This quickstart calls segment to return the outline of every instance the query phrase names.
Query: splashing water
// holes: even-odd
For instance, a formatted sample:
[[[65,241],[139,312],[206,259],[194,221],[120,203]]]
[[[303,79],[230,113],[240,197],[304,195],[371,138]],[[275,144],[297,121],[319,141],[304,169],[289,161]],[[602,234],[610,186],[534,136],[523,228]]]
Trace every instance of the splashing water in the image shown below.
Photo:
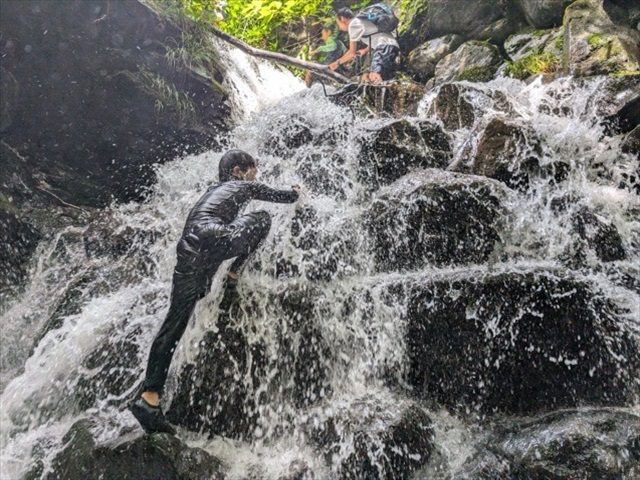
[[[465,153],[477,147],[479,127],[499,115],[531,128],[540,144],[536,153],[540,166],[561,162],[569,166],[567,178],[561,183],[535,179],[526,193],[505,192],[504,205],[509,220],[489,261],[470,265],[419,265],[410,271],[380,273],[365,220],[376,194],[360,180],[362,146],[372,140],[374,130],[388,124],[384,119],[352,119],[350,111],[329,102],[319,89],[303,90],[300,82],[288,74],[220,45],[230,65],[229,80],[240,121],[228,142],[259,158],[260,181],[276,186],[303,185],[307,193],[296,207],[254,202],[249,209],[265,209],[274,217],[271,234],[244,273],[238,292],[247,305],[233,320],[249,346],[262,348],[259,385],[250,370],[237,372],[236,384],[254,390],[256,425],[239,440],[182,431],[180,438],[217,456],[226,465],[228,478],[280,478],[293,462],[301,460],[320,478],[331,478],[354,451],[355,425],[362,421],[374,430],[395,421],[410,401],[406,336],[411,293],[390,294],[398,284],[487,278],[542,269],[561,280],[566,267],[563,259],[575,236],[571,222],[582,208],[588,207],[618,230],[627,257],[605,265],[591,255],[578,276],[614,303],[637,336],[640,331],[640,294],[618,280],[624,271],[637,279],[640,271],[640,205],[637,195],[618,187],[623,173],[633,170],[633,158],[620,152],[613,140],[604,139],[596,119],[603,79],[595,79],[578,84],[566,78],[547,85],[503,79],[474,87],[468,98],[480,112],[471,127],[449,131],[453,145],[450,167],[465,163]],[[46,472],[69,427],[81,417],[104,418],[106,427],[95,435],[102,442],[138,427],[123,405],[135,390],[142,375],[149,346],[166,311],[177,242],[188,210],[214,178],[221,151],[178,159],[158,169],[158,181],[149,202],[112,207],[108,221],[115,235],[121,233],[133,238],[125,256],[87,255],[84,229],[69,228],[41,245],[26,293],[3,312],[2,421],[2,478],[19,478],[38,459]],[[217,274],[210,294],[199,303],[172,362],[167,403],[178,402],[181,369],[203,355],[203,338],[207,331],[217,332],[224,265]],[[442,410],[419,405],[434,420],[438,459],[424,469],[431,478],[444,478],[473,453],[475,425]],[[339,440],[330,463],[309,438],[310,424],[322,424],[335,419]],[[314,361],[323,372],[319,387],[300,391],[295,381],[295,361]],[[283,317],[282,297],[298,292],[306,309],[288,319]],[[427,93],[413,122],[428,118],[435,92]],[[45,333],[26,360],[33,341],[57,308],[57,324]],[[502,335],[499,317],[485,325],[487,339]],[[311,338],[322,341],[306,360],[300,349]],[[445,172],[441,181],[460,184],[453,173]],[[479,314],[480,307],[467,309],[467,319]],[[361,419],[351,419],[348,412],[356,410]],[[554,205],[569,198],[565,209]]]

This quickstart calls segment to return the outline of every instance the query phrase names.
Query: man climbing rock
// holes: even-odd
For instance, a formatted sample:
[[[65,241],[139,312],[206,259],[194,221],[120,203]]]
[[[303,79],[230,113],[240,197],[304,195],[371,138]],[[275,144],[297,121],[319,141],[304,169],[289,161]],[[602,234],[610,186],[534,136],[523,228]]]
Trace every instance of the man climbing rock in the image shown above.
[[[349,33],[349,48],[345,54],[336,61],[328,65],[331,70],[335,70],[341,65],[351,60],[357,55],[365,55],[370,51],[372,52],[370,69],[361,76],[361,81],[366,82],[378,83],[391,77],[393,73],[394,62],[400,51],[398,43],[393,33],[381,31],[372,21],[359,18],[348,8],[341,8],[336,12],[338,28]],[[370,44],[364,48],[358,51],[358,41]]]
[[[219,163],[219,183],[214,184],[198,201],[188,215],[182,235],[177,246],[177,263],[174,270],[170,306],[164,322],[154,340],[149,355],[145,378],[140,396],[130,405],[130,410],[147,433],[162,432],[174,434],[175,430],[166,420],[160,406],[160,400],[173,354],[185,330],[196,303],[208,293],[214,275],[223,261],[236,257],[227,274],[225,288],[235,288],[240,268],[251,254],[267,236],[271,223],[270,215],[264,211],[257,211],[238,216],[241,209],[252,199],[281,203],[293,203],[298,199],[300,191],[297,187],[287,190],[276,190],[255,181],[257,166],[255,159],[242,150],[230,150],[223,155]]]

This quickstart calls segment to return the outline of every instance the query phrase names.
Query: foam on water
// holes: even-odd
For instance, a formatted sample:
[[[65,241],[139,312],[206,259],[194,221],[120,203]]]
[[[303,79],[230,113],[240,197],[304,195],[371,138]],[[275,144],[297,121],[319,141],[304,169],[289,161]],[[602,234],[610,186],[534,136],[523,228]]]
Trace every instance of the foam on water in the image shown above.
[[[525,85],[509,78],[473,86],[472,101],[482,109],[473,127],[452,132],[454,148],[458,153],[475,141],[476,127],[505,112],[493,101],[497,91],[513,108],[509,120],[529,125],[541,141],[541,164],[562,160],[572,166],[569,179],[561,186],[541,181],[525,195],[509,195],[505,202],[511,223],[498,255],[487,264],[423,269],[415,272],[374,274],[368,236],[362,225],[362,216],[369,205],[370,193],[356,181],[361,146],[372,134],[371,127],[386,124],[386,119],[353,119],[349,110],[330,103],[319,89],[303,90],[301,82],[285,71],[247,57],[234,49],[219,45],[225,60],[235,66],[228,73],[239,123],[227,141],[259,158],[260,180],[281,188],[304,183],[297,166],[308,159],[334,169],[343,195],[341,201],[308,188],[296,207],[253,201],[249,210],[266,209],[273,217],[272,232],[253,260],[264,268],[247,271],[239,288],[241,294],[252,293],[262,301],[260,320],[237,319],[249,343],[264,341],[269,364],[259,391],[269,393],[270,402],[260,406],[260,420],[250,443],[218,437],[208,440],[188,431],[180,434],[191,446],[203,448],[223,461],[228,479],[274,479],[287,474],[292,463],[303,462],[322,479],[334,474],[305,436],[305,425],[311,421],[321,422],[356,405],[366,411],[381,408],[390,415],[408,399],[384,386],[390,375],[402,387],[406,359],[404,337],[406,305],[401,301],[391,306],[385,296],[386,287],[397,282],[480,277],[536,269],[562,276],[566,269],[559,260],[571,243],[571,220],[579,207],[589,206],[617,227],[629,256],[612,267],[640,271],[640,206],[637,195],[618,187],[617,178],[633,163],[611,143],[601,140],[601,129],[594,120],[602,79],[576,85],[569,79]],[[136,350],[123,378],[141,378],[151,341],[166,312],[177,243],[188,210],[217,176],[216,166],[223,151],[211,151],[195,156],[184,157],[158,168],[158,179],[148,203],[114,206],[110,213],[115,233],[129,227],[154,234],[154,240],[140,246],[146,275],[123,260],[87,259],[82,246],[82,232],[70,228],[39,248],[38,261],[25,295],[3,314],[3,340],[17,344],[3,359],[1,462],[0,478],[16,479],[28,469],[39,451],[45,470],[70,425],[84,416],[107,419],[109,427],[95,434],[101,442],[137,427],[129,413],[119,411],[115,406],[130,397],[137,384],[125,385],[118,394],[92,400],[90,409],[83,408],[88,393],[79,387],[80,378],[93,379],[85,358],[110,341],[115,347],[105,353],[110,360],[118,356],[118,341],[126,339]],[[301,410],[272,384],[279,380],[277,334],[291,335],[292,341],[303,342],[274,316],[270,316],[269,294],[308,284],[319,292],[313,304],[314,323],[330,348],[326,365],[332,396]],[[438,450],[437,459],[422,472],[432,478],[443,478],[470,457],[478,432],[453,415],[439,410],[432,412]],[[331,281],[306,282],[312,266],[294,246],[290,225],[305,206],[314,210],[317,221],[301,230],[350,253]],[[200,302],[176,352],[170,373],[168,404],[180,367],[196,358],[204,332],[216,329],[224,265],[214,280],[212,292]],[[72,280],[91,271],[95,274],[79,312],[66,315],[62,326],[47,333],[27,361],[30,343]],[[594,270],[575,274],[595,285],[625,312],[630,324],[640,333],[640,296],[612,281],[605,271]],[[300,146],[286,145],[287,135],[299,123],[315,136],[336,135],[336,147],[307,142]],[[272,266],[282,258],[301,268],[298,278],[274,278]],[[358,310],[346,317],[341,307],[348,303],[368,305],[373,313]],[[418,116],[425,118],[436,93],[430,91],[423,101]],[[569,199],[566,210],[554,209],[553,200]],[[342,455],[348,455],[352,446],[347,441],[338,447]],[[96,287],[101,282],[108,286],[106,294]],[[129,280],[121,272],[138,272]],[[443,171],[443,183],[452,175]],[[496,326],[487,324],[487,335]],[[462,161],[458,154],[451,164]]]

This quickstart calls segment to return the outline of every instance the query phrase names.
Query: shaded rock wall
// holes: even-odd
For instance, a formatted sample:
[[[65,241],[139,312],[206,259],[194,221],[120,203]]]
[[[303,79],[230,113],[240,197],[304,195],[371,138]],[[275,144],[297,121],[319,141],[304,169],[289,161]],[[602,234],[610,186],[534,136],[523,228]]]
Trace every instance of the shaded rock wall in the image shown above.
[[[169,59],[170,49],[191,48],[182,42],[188,35],[138,1],[10,0],[1,3],[0,55],[2,111],[0,122],[0,211],[2,236],[11,251],[0,256],[1,266],[9,272],[10,281],[0,281],[0,287],[17,283],[39,235],[52,227],[52,215],[38,215],[35,211],[50,211],[52,206],[63,207],[74,218],[81,211],[71,207],[102,207],[114,201],[140,200],[155,177],[152,165],[170,160],[187,152],[197,152],[214,147],[218,135],[227,131],[230,124],[226,93],[219,83],[224,79],[223,66],[211,62],[197,70]]]
[[[138,2],[60,0],[55,2],[30,0],[2,2],[2,37],[3,101],[4,105],[1,138],[27,160],[30,177],[23,179],[28,186],[39,181],[47,183],[52,191],[72,204],[101,206],[114,199],[127,200],[141,197],[140,187],[150,182],[152,164],[173,158],[189,145],[192,151],[210,147],[215,135],[226,130],[229,112],[224,103],[227,95],[208,78],[180,66],[172,67],[165,56],[168,45],[175,45],[182,32]],[[222,67],[212,76],[222,81]]]

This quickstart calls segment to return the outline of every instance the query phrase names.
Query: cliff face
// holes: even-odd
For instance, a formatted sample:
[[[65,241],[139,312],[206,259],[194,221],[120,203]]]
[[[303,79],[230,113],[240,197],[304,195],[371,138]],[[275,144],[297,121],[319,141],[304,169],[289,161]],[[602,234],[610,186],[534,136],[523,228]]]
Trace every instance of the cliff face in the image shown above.
[[[8,0],[1,3],[0,54],[2,113],[0,120],[0,215],[3,238],[8,239],[1,256],[10,259],[11,269],[22,262],[25,244],[32,249],[36,242],[23,238],[47,229],[32,211],[52,206],[102,207],[114,201],[127,201],[141,199],[145,189],[154,179],[153,166],[182,154],[212,148],[218,134],[227,132],[230,112],[226,104],[227,94],[219,84],[224,78],[223,69],[209,52],[208,61],[196,64],[183,54],[192,47],[193,37],[162,18],[138,1],[97,0],[89,2],[78,0]],[[21,245],[19,254],[13,254],[11,245],[14,241]]]

